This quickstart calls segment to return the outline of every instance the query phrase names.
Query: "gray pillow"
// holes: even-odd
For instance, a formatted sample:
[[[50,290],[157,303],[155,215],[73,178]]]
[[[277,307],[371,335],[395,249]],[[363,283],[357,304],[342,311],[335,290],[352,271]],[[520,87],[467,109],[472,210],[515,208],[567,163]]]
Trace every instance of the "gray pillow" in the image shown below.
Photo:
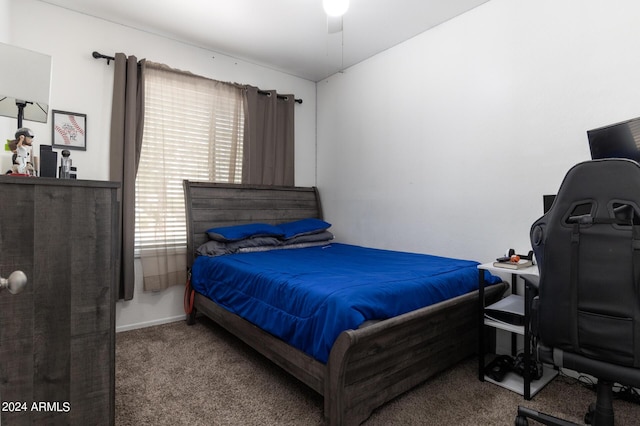
[[[235,241],[227,242],[212,240],[209,241],[200,246],[197,250],[197,255],[212,256],[216,256],[236,253],[240,249],[249,247],[272,246],[276,246],[280,244],[280,240],[275,237],[254,237]]]

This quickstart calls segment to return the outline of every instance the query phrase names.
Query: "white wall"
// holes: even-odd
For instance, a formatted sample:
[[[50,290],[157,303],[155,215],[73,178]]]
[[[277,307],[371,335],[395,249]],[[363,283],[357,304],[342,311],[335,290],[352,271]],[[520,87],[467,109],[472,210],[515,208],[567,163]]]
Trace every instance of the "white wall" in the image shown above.
[[[10,25],[9,16],[9,0],[0,0],[0,42],[7,42],[9,35],[9,23]]]
[[[266,89],[275,89],[282,93],[293,93],[305,102],[296,105],[296,183],[300,185],[315,185],[315,83],[161,37],[90,17],[34,0],[0,0],[0,10],[9,10],[9,16],[6,24],[4,14],[0,14],[0,23],[10,26],[5,42],[52,56],[52,84],[50,108],[87,114],[87,152],[73,151],[72,157],[80,179],[108,180],[109,131],[113,74],[113,62],[109,67],[105,61],[92,58],[91,53],[95,50],[111,56],[116,52],[122,52],[219,80],[250,84]],[[129,302],[118,302],[116,323],[119,330],[159,323],[183,317],[182,287],[175,287],[159,293],[146,293],[142,291],[139,264],[136,264],[136,287],[134,299]],[[51,144],[50,124],[24,122],[35,131],[36,153],[39,144]],[[13,137],[17,121],[0,116],[0,128],[4,139]],[[4,35],[0,29],[0,42]]]
[[[542,195],[556,192],[567,170],[576,163],[590,158],[586,130],[640,116],[640,3],[633,0],[606,2],[598,0],[494,0],[370,59],[318,83],[318,183],[327,220],[333,223],[338,238],[351,243],[489,261],[510,248],[526,253],[530,247],[528,232],[533,221],[542,214]]]

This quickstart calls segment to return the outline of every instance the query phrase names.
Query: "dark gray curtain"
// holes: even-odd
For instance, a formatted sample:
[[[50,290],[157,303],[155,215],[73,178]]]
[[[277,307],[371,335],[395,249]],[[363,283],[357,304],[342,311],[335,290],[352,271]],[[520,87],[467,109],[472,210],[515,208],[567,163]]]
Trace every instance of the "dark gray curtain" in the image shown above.
[[[247,86],[246,90],[244,140],[243,153],[243,172],[242,183],[257,184],[294,186],[294,112],[295,100],[293,95],[279,95],[274,91],[262,91],[255,87]]]
[[[121,246],[117,257],[116,278],[119,282],[118,299],[132,300],[134,292],[134,244],[135,222],[135,181],[137,168],[140,156],[144,119],[144,74],[145,60],[138,62],[135,56],[127,56],[122,53],[116,53],[114,64],[114,83],[110,145],[110,180],[121,183],[121,187],[119,191],[120,215],[119,225]]]

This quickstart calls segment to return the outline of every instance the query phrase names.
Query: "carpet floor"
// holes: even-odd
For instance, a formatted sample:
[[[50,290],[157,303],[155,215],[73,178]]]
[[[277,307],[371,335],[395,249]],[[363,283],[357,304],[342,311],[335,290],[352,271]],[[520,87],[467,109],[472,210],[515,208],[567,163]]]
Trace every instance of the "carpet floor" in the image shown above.
[[[158,425],[244,425],[292,425],[311,426],[324,424],[322,397],[289,375],[239,340],[204,317],[191,327],[183,321],[116,334],[116,426]],[[588,406],[595,399],[595,392],[573,378],[558,376],[529,402],[519,395],[503,388],[477,379],[477,359],[471,358],[443,372],[377,409],[363,425],[369,426],[408,425],[509,426],[513,426],[518,404],[580,423]],[[640,425],[640,405],[616,399],[614,406],[617,426]]]

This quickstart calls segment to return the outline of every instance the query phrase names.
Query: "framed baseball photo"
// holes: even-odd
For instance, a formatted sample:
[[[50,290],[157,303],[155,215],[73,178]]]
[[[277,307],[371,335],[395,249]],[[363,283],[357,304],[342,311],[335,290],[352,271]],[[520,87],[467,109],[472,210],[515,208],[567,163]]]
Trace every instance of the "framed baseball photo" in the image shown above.
[[[82,114],[56,110],[52,110],[52,146],[56,148],[80,150],[86,150],[86,114]]]

